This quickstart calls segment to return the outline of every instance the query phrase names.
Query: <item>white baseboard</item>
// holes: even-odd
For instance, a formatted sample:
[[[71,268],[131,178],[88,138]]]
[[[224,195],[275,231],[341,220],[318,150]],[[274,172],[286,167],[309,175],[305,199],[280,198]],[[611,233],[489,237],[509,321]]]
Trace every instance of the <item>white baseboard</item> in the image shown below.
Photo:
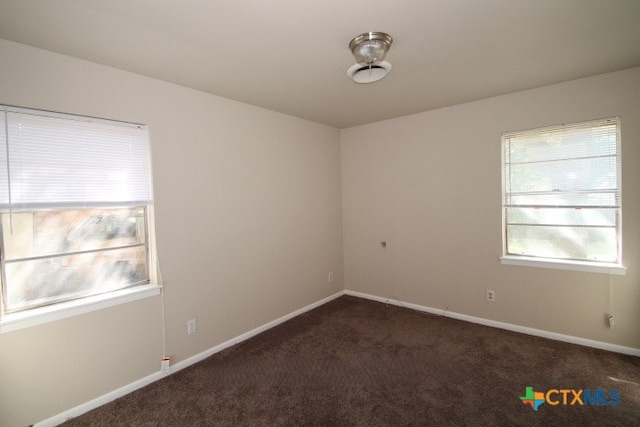
[[[68,420],[108,403],[116,399],[152,383],[162,378],[163,374],[157,372],[141,379],[105,394],[99,397],[84,403],[45,420],[35,423],[33,427],[52,427],[57,426]]]
[[[72,418],[76,417],[110,402],[156,381],[205,359],[210,356],[278,325],[297,316],[320,306],[345,294],[345,290],[337,293],[295,311],[227,341],[189,358],[172,365],[167,373],[157,372],[119,388],[87,402],[42,421],[35,423],[33,427],[54,427]]]
[[[482,318],[415,304],[401,301],[390,297],[386,298],[359,292],[346,290],[344,294],[375,301],[408,308],[423,312],[441,315],[455,319],[497,328],[555,340],[609,351],[629,355],[640,357],[640,349],[612,344],[558,333],[517,325]]]

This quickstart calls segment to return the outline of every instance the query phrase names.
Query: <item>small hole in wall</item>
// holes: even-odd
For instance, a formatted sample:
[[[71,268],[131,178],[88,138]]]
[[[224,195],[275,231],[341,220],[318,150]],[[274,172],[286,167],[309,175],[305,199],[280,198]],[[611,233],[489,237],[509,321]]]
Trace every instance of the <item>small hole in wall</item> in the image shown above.
[[[385,241],[381,241],[380,245],[381,245],[382,248],[386,248],[387,246],[387,242]]]

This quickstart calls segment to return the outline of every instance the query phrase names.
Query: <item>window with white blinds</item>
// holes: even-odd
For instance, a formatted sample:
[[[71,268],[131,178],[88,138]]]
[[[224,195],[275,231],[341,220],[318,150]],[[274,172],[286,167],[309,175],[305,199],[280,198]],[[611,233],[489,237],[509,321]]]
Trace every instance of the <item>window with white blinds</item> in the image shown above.
[[[27,311],[51,305],[111,294],[150,283],[153,248],[149,225],[153,200],[152,193],[148,128],[142,125],[0,105],[0,224],[2,307],[1,315]]]
[[[599,120],[503,134],[503,211],[504,257],[520,257],[598,264],[621,265],[620,123],[617,117]]]

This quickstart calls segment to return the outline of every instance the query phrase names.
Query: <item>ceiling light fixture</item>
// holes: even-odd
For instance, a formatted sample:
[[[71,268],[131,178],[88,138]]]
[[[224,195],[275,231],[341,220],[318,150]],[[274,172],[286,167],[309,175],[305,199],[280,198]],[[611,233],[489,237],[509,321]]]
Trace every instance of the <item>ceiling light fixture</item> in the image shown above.
[[[371,83],[379,80],[385,77],[391,69],[391,64],[384,59],[393,41],[392,37],[385,33],[379,32],[368,32],[353,38],[349,44],[349,48],[358,62],[347,70],[347,76],[357,83]]]

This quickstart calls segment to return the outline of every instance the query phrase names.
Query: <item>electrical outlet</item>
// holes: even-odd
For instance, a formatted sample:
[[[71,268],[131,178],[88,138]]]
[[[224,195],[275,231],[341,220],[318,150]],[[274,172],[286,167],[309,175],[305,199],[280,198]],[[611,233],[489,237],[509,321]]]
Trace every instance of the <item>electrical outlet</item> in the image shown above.
[[[487,301],[491,302],[495,302],[495,291],[491,290],[487,290],[486,293],[486,297]]]
[[[196,319],[192,319],[187,322],[187,332],[188,334],[192,334],[196,332],[197,330],[197,328]]]
[[[333,282],[333,274],[334,273],[330,272],[328,274],[328,282],[331,283]]]
[[[610,328],[613,329],[615,325],[615,323],[613,315],[611,315],[611,314],[607,316],[608,323]]]

